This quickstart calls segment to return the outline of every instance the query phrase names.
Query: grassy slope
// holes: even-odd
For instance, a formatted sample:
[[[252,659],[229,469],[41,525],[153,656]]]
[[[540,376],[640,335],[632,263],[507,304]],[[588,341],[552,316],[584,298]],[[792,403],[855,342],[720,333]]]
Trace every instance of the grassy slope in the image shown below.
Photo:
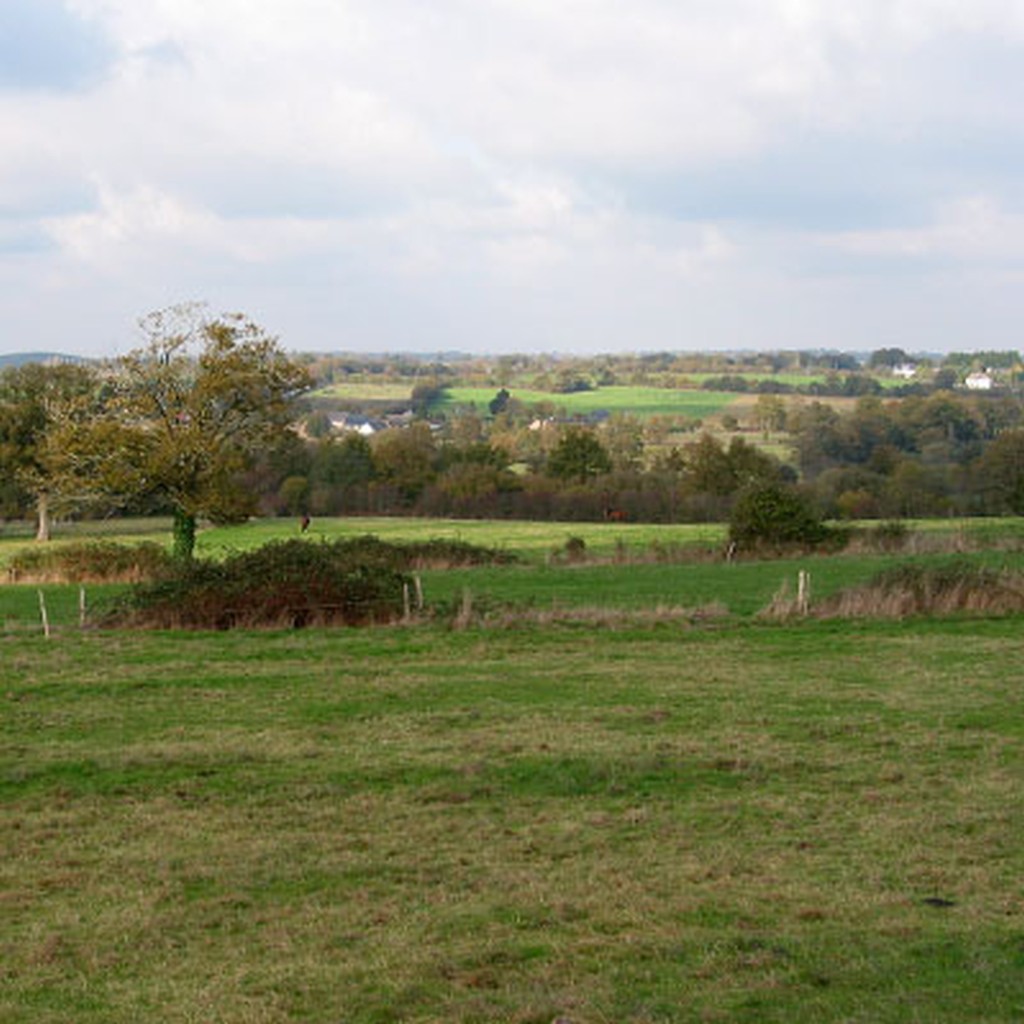
[[[1012,1021],[1024,1007],[1022,794],[1019,624],[1008,620],[867,626],[742,627],[709,632],[552,630],[486,633],[429,629],[281,634],[18,637],[0,636],[5,702],[0,790],[4,929],[0,941],[0,1019],[11,1022],[260,1021],[676,1021]]]

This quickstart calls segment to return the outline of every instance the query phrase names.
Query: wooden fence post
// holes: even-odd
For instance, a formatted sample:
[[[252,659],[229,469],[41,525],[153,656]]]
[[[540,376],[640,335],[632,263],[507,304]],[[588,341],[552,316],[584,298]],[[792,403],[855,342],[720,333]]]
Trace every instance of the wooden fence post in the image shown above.
[[[806,616],[808,613],[810,597],[810,575],[808,571],[804,570],[800,570],[798,576],[798,589],[797,600],[798,610],[800,614]]]
[[[43,628],[45,638],[51,638],[50,626],[45,599],[42,589],[37,591]]]

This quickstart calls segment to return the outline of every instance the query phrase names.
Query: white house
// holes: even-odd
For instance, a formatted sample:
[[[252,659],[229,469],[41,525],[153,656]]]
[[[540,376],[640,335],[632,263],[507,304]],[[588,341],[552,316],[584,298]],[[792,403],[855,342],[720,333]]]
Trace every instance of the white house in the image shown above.
[[[994,380],[987,370],[985,371],[976,371],[967,375],[964,381],[964,386],[970,390],[990,390],[994,385]]]

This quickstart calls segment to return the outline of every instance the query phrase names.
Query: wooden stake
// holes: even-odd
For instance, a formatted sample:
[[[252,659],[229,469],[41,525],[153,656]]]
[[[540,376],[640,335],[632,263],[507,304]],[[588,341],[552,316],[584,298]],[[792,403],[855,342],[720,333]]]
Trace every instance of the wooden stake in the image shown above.
[[[86,600],[86,593],[84,585],[80,586],[79,595],[79,625],[80,629],[84,629],[86,624],[87,611]]]
[[[798,576],[798,586],[797,603],[800,614],[806,616],[808,612],[810,596],[810,575],[808,571],[800,570]]]
[[[50,639],[50,627],[46,605],[45,598],[42,590],[37,590],[42,622],[45,637]]]

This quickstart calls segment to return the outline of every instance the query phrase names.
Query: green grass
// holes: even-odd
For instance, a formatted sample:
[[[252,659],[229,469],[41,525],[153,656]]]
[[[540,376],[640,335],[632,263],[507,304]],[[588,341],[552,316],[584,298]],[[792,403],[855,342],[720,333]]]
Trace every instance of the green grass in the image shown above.
[[[710,372],[686,374],[687,379],[698,386],[702,386],[706,380],[719,380],[722,376],[737,377],[746,380],[754,384],[764,381],[771,381],[797,388],[824,381],[828,374],[824,372],[812,373],[805,373],[783,372],[775,374],[768,372],[735,372],[728,371],[723,373],[714,373]]]
[[[1004,620],[916,624],[620,630],[451,631],[433,628],[257,634],[1,636],[0,797],[0,1019],[15,1024],[163,1021],[455,1022],[848,1021],[1017,1021],[1024,1013],[1024,869],[1019,621]]]
[[[722,542],[726,528],[720,524],[681,524],[663,525],[632,523],[559,523],[495,520],[449,520],[412,518],[361,517],[357,518],[314,518],[309,537],[331,539],[374,534],[388,541],[422,541],[436,538],[461,540],[486,547],[508,548],[530,559],[542,560],[555,547],[562,546],[569,535],[582,537],[595,552],[610,554],[620,542],[632,547],[645,547],[656,541],[665,544],[698,544]],[[273,540],[299,536],[299,521],[295,518],[254,519],[237,526],[207,527],[199,530],[196,552],[201,557],[218,557],[227,552],[247,550]],[[53,543],[95,535],[128,541],[150,540],[170,545],[170,520],[123,520],[123,534],[112,533],[109,524],[69,524],[58,526]],[[34,544],[30,530],[26,527],[0,534],[0,571],[14,552]]]
[[[414,384],[408,382],[382,383],[360,381],[328,385],[313,392],[311,398],[329,398],[353,401],[388,402],[402,402],[410,400]]]
[[[624,413],[638,417],[663,416],[677,416],[696,419],[715,415],[735,400],[736,396],[730,393],[695,390],[673,390],[652,387],[610,386],[591,391],[566,394],[518,388],[509,389],[513,398],[527,405],[548,403],[571,414],[585,414],[601,410],[611,413]],[[453,387],[448,390],[441,408],[450,409],[472,406],[483,412],[495,395],[497,389],[474,387]]]

